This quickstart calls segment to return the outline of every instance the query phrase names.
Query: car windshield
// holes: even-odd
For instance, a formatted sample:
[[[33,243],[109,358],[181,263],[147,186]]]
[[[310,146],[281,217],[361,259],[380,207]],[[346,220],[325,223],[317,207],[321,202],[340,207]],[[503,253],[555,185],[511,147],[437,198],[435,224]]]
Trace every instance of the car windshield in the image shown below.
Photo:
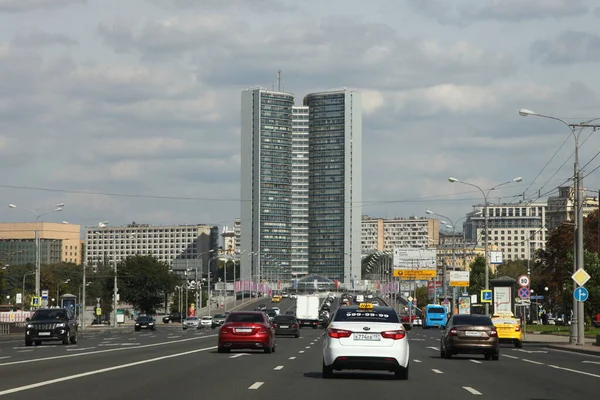
[[[39,310],[35,312],[31,319],[33,321],[47,320],[66,319],[68,314],[63,310],[57,309],[42,309],[44,310]]]
[[[147,322],[152,321],[152,317],[148,316],[141,316],[137,318],[137,321],[142,322]]]
[[[189,317],[187,318],[186,319],[186,320],[190,321],[194,321],[199,319],[196,317]]]
[[[239,322],[256,323],[260,323],[264,322],[264,320],[262,316],[258,313],[237,313],[235,314],[229,314],[229,315],[226,322]]]
[[[215,319],[219,318],[220,319],[226,318],[226,315],[224,314],[218,314],[214,316]]]
[[[399,323],[399,319],[396,313],[391,309],[380,309],[362,310],[355,308],[345,308],[338,311],[335,316],[334,321],[339,322],[376,322]]]
[[[286,316],[276,316],[274,320],[275,323],[287,323],[285,322],[291,323],[295,322],[295,318],[294,317]]]
[[[202,317],[202,320],[212,320],[212,317],[210,316],[206,316]]]
[[[454,316],[452,320],[452,325],[456,326],[460,325],[483,326],[493,326],[492,320],[488,316],[462,315]]]

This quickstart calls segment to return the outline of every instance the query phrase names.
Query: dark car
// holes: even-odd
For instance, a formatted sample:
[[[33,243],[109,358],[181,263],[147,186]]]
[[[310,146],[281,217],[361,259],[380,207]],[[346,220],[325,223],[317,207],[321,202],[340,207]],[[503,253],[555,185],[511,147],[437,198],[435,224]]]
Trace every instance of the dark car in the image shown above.
[[[297,320],[294,316],[284,315],[278,315],[273,319],[272,323],[275,330],[276,335],[292,335],[296,338],[299,338],[299,324]]]
[[[454,355],[459,354],[483,354],[488,361],[490,359],[495,360],[499,360],[499,339],[497,331],[490,317],[483,315],[454,315],[443,328],[440,345],[440,353],[441,357],[449,359]]]
[[[25,335],[25,345],[30,346],[34,343],[39,346],[42,341],[61,341],[66,345],[70,343],[75,345],[78,341],[78,323],[70,309],[66,308],[55,308],[53,309],[38,309],[31,317],[26,319],[27,323]]]
[[[223,325],[226,319],[227,315],[225,314],[216,314],[218,315],[214,315],[212,321],[212,329],[215,329]]]
[[[166,323],[174,322],[182,323],[186,318],[186,317],[185,313],[173,313],[169,315],[162,318],[163,323]]]
[[[285,313],[285,315],[288,315],[295,316],[295,312],[292,310],[287,310]]]
[[[267,308],[265,304],[260,304],[256,307],[256,311],[263,311],[267,310]]]
[[[135,321],[135,331],[140,331],[141,329],[145,329],[155,331],[156,329],[155,319],[154,318],[150,316],[143,315],[138,317]]]

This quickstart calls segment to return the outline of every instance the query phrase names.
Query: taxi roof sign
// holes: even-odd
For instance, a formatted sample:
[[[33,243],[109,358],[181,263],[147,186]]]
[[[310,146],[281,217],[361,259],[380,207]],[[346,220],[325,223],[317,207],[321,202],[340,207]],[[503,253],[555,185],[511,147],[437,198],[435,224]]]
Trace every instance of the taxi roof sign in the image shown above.
[[[373,309],[374,307],[372,303],[360,303],[358,308],[361,309]]]

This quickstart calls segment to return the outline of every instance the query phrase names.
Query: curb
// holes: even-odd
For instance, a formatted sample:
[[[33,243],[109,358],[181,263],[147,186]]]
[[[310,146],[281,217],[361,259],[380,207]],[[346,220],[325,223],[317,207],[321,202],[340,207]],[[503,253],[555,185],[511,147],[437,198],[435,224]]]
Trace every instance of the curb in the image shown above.
[[[583,347],[581,348],[566,348],[563,346],[559,346],[550,344],[546,344],[544,347],[551,349],[566,351],[576,353],[590,355],[594,355],[600,357],[600,350],[597,351]]]

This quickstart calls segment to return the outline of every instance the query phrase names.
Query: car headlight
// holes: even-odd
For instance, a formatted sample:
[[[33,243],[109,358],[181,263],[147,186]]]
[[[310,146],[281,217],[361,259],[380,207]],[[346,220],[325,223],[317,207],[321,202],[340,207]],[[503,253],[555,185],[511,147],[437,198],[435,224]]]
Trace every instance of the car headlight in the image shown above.
[[[60,323],[56,324],[57,329],[58,328],[61,328],[66,327],[66,324],[64,323]]]
[[[141,324],[137,323],[134,325],[138,326]]]
[[[27,329],[31,329],[35,327],[34,326],[33,324],[28,324],[27,327]]]
[[[153,325],[155,324],[151,322],[150,324],[149,322],[149,325]]]

